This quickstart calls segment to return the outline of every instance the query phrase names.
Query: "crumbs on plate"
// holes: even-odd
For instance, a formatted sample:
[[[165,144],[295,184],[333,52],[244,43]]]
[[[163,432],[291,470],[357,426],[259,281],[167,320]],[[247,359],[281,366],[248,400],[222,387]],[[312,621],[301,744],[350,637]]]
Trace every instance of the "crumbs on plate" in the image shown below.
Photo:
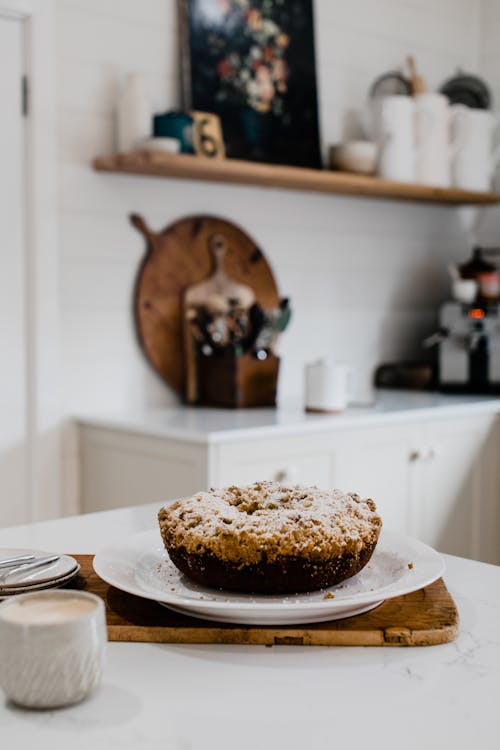
[[[331,592],[329,591],[324,594],[323,599],[326,600],[334,599],[335,597],[335,595]]]
[[[409,562],[407,568],[408,566],[408,569],[412,570],[414,568],[414,564],[413,562]]]

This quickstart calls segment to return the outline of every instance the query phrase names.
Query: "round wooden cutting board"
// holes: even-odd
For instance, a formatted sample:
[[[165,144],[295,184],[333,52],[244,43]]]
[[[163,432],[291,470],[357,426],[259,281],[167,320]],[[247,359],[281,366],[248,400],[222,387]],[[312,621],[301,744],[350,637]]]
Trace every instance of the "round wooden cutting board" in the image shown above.
[[[256,302],[264,308],[271,309],[279,305],[278,291],[271,269],[259,247],[242,229],[230,222],[213,216],[197,216],[185,218],[172,224],[160,233],[152,232],[140,215],[130,215],[130,221],[146,238],[147,248],[137,275],[134,296],[134,313],[139,342],[147,358],[155,370],[167,384],[179,393],[184,394],[185,372],[182,339],[182,303],[185,289],[209,277],[213,272],[213,261],[210,250],[210,242],[214,235],[222,235],[226,238],[227,250],[224,260],[224,267],[227,274],[237,282],[248,285],[254,291]]]

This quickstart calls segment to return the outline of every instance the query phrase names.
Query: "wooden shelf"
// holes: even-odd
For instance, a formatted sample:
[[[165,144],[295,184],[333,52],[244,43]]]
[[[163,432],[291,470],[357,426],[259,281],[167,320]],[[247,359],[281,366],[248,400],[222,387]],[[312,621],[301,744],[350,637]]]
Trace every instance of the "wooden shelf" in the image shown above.
[[[144,151],[95,158],[93,167],[98,171],[237,184],[315,192],[421,202],[428,202],[452,205],[489,205],[500,204],[500,194],[477,192],[451,188],[438,188],[417,184],[391,182],[375,177],[347,173],[241,161],[232,159],[216,160],[193,156]]]

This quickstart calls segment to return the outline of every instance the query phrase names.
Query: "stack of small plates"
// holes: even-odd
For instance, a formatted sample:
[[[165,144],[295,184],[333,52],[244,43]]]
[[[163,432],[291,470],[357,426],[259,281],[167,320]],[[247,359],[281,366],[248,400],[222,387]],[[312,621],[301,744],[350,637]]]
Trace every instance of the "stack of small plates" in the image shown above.
[[[76,576],[80,569],[80,565],[73,557],[66,555],[57,556],[45,551],[26,549],[6,549],[0,548],[0,561],[21,557],[33,556],[34,560],[24,565],[18,564],[5,567],[0,566],[0,599],[11,596],[52,588],[60,587],[66,584]],[[36,567],[31,566],[32,562],[38,562],[44,558],[55,558],[52,562]]]

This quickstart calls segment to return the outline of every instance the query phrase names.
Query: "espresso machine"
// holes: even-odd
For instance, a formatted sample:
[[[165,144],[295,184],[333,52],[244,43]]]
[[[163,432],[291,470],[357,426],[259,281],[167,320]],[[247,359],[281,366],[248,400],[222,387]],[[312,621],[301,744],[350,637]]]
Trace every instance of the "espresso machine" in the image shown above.
[[[444,392],[484,394],[500,394],[500,303],[482,303],[466,304],[454,301],[445,303],[441,306],[439,316],[439,330],[424,342],[425,347],[438,346],[438,379],[439,389]]]

